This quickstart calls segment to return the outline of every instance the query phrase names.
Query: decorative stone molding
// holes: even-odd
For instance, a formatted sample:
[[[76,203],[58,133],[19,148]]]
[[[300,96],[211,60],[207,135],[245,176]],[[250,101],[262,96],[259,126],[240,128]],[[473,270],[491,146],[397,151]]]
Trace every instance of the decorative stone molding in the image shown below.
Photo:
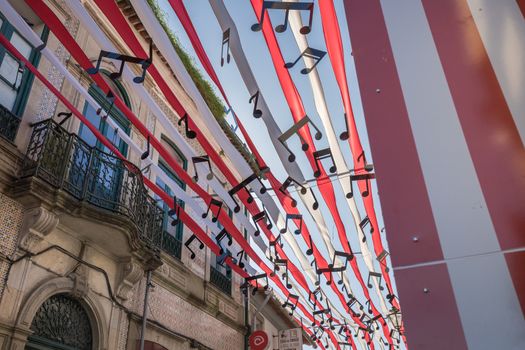
[[[140,280],[144,276],[144,271],[141,265],[136,261],[132,258],[129,258],[119,264],[120,270],[120,276],[121,276],[119,284],[117,286],[116,291],[117,297],[118,297],[126,301],[129,297],[132,289]]]
[[[28,251],[33,252],[33,250],[49,233],[55,229],[59,221],[58,217],[53,213],[41,207],[38,207],[25,210],[22,226],[20,232],[20,237],[19,246]]]

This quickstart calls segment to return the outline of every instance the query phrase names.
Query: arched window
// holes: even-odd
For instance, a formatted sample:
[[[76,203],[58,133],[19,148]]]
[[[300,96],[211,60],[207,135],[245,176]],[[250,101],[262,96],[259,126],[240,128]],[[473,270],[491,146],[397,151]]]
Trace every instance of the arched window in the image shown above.
[[[181,258],[181,254],[183,226],[181,222],[174,226],[172,225],[173,219],[169,217],[168,213],[170,209],[166,203],[159,201],[159,205],[162,206],[164,214],[163,227],[164,232],[163,245],[165,251],[169,254],[177,258]],[[187,170],[187,160],[174,143],[169,138],[162,134],[160,141],[172,158],[176,160],[179,165],[185,170]],[[186,186],[184,182],[179,178],[169,165],[160,155],[158,164],[160,169],[162,169],[167,176],[181,188],[185,190]],[[173,189],[159,177],[156,180],[156,184],[168,194],[172,197],[174,193]]]
[[[40,307],[34,317],[30,328],[33,334],[29,336],[25,350],[42,350],[46,349],[67,350],[92,350],[93,346],[92,327],[88,315],[86,311],[79,301],[66,294],[57,294],[46,300]]]

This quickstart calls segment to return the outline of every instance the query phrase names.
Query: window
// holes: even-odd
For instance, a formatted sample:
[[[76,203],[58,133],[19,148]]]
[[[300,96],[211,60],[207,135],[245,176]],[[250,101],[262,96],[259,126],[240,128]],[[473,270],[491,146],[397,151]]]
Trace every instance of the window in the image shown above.
[[[172,256],[179,258],[181,257],[181,253],[183,229],[183,225],[181,221],[176,226],[172,226],[173,220],[168,214],[170,207],[156,196],[159,204],[163,210],[163,229],[164,233],[163,240],[163,247],[166,252]],[[187,169],[187,162],[185,157],[178,149],[175,144],[164,135],[161,135],[161,143],[170,155],[185,170]],[[158,167],[167,175],[167,177],[171,180],[184,191],[186,187],[185,183],[177,176],[168,164],[169,163],[160,156],[159,157]],[[160,177],[157,177],[156,184],[168,194],[173,197],[174,192],[170,186],[163,181]],[[183,203],[177,203],[180,205],[183,207]]]
[[[16,58],[9,53],[3,46],[0,46],[0,104],[19,118],[22,116],[33,80],[33,75],[26,69],[21,66]],[[5,36],[22,55],[30,61],[32,65],[37,66],[40,59],[40,53],[36,51],[26,40],[22,38],[10,23],[0,14],[0,33]],[[48,29],[44,27],[41,34],[42,41],[46,42],[49,33]]]

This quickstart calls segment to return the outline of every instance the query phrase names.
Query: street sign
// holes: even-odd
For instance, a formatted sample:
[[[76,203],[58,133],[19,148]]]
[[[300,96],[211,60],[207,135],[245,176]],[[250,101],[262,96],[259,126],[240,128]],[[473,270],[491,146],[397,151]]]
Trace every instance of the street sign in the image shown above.
[[[258,330],[253,332],[250,336],[249,340],[250,350],[265,350],[268,345],[269,340],[268,336],[264,331]]]
[[[279,331],[279,350],[301,350],[303,345],[302,336],[302,332],[301,328],[295,328]]]

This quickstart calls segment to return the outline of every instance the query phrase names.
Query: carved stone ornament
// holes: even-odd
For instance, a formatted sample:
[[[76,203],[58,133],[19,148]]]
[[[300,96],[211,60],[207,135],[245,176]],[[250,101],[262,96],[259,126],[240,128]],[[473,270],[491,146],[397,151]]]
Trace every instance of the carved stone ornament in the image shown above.
[[[53,296],[44,302],[36,313],[31,325],[31,330],[35,333],[29,338],[43,339],[66,346],[68,348],[83,350],[92,350],[92,329],[88,315],[82,305],[75,299],[65,294],[59,294]]]
[[[55,214],[41,207],[28,209],[24,213],[23,221],[20,233],[20,246],[24,249],[32,252],[35,247],[42,241],[44,237],[54,230],[58,224],[59,220]]]
[[[120,282],[117,287],[116,292],[118,297],[124,300],[127,300],[130,292],[134,285],[139,282],[143,275],[144,271],[141,265],[135,260],[131,258],[125,261],[124,261],[119,264],[120,268]]]

